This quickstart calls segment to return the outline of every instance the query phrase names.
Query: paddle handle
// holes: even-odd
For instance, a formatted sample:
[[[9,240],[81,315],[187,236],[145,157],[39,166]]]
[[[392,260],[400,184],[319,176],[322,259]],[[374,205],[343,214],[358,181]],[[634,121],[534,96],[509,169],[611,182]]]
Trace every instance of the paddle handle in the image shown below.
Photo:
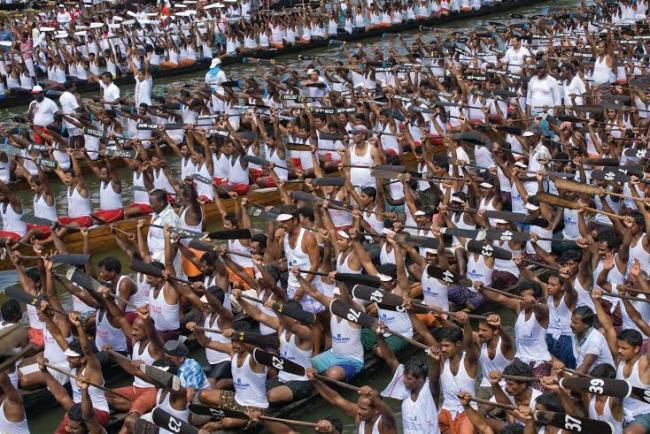
[[[588,208],[584,208],[586,212],[587,211],[588,211],[605,215],[611,218],[619,219],[623,219],[626,217],[620,215],[592,208],[586,207]]]
[[[117,301],[125,304],[125,305],[135,309],[137,309],[138,306],[137,306],[132,302],[121,297],[116,294],[109,292],[109,296],[113,298]]]
[[[516,407],[513,405],[508,405],[481,399],[473,397],[472,396],[471,401],[477,402],[477,403],[500,408],[508,410],[516,410]]]
[[[415,346],[424,350],[429,350],[428,346],[414,339],[405,336],[390,329],[387,329],[386,332],[387,333],[397,337],[405,341],[414,346]]]
[[[322,276],[329,276],[329,273],[314,271],[312,271],[300,269],[298,271],[301,273],[305,273],[310,274]]]
[[[358,392],[360,388],[351,384],[346,383],[326,376],[319,374],[314,374],[315,378],[319,379],[319,380],[328,382],[336,385],[342,388],[343,388],[357,392]]]
[[[555,267],[547,264],[536,261],[531,260],[527,259],[524,258],[523,261],[533,265],[536,265],[545,268],[557,271],[561,271],[559,267]]]
[[[564,371],[565,371],[571,374],[582,377],[587,378],[594,378],[593,376],[583,373],[580,372],[573,369],[567,368],[565,366]]]
[[[512,375],[502,374],[501,377],[507,380],[511,380],[521,382],[539,382],[539,378],[532,376],[524,376]]]
[[[216,329],[203,327],[198,325],[194,328],[201,330],[205,332],[210,332],[219,334],[223,334],[223,331]]]
[[[493,292],[512,298],[523,301],[523,297],[513,294],[494,288],[482,285],[481,284],[480,288]]]
[[[17,353],[13,355],[0,364],[0,372],[3,372],[8,369],[12,368],[15,364],[15,362],[24,357],[24,355],[28,353],[33,350],[37,349],[33,344],[29,343],[27,346],[22,349]]]
[[[288,425],[307,427],[311,427],[313,428],[317,426],[317,423],[296,420],[279,418],[267,416],[260,416],[259,418],[262,420],[276,422],[284,423]]]
[[[257,303],[264,304],[264,301],[254,297],[243,294],[241,294],[240,297],[253,302]]]
[[[94,383],[86,380],[84,380],[87,384],[103,391],[107,393],[111,393],[112,394],[128,401],[133,401],[130,398],[117,392],[116,392],[109,388]],[[48,368],[58,372],[71,378],[76,379],[76,375],[67,370],[61,369],[51,364],[46,362],[45,364]]]

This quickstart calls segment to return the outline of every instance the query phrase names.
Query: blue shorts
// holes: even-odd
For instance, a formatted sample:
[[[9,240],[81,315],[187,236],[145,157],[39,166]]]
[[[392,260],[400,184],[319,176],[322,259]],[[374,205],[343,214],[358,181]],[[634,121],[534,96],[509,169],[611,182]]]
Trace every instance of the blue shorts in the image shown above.
[[[576,360],[573,351],[573,340],[572,336],[564,335],[560,335],[556,341],[550,334],[546,334],[546,344],[551,355],[552,355],[564,363],[567,368],[574,369],[576,368]]]
[[[337,366],[343,369],[345,374],[345,381],[349,381],[362,370],[364,363],[356,359],[344,357],[336,354],[330,349],[316,356],[311,359],[312,365],[318,373],[323,373],[328,369]]]
[[[635,416],[633,420],[628,424],[623,425],[627,427],[633,424],[637,424],[643,427],[646,433],[650,433],[650,414],[645,413],[647,414],[642,414]]]

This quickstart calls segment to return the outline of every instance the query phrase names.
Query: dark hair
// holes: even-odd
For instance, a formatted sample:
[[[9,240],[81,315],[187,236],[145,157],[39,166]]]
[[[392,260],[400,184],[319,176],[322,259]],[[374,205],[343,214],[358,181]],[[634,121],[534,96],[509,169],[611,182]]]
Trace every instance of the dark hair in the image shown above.
[[[395,279],[397,275],[397,268],[395,264],[387,263],[383,264],[381,264],[378,268],[378,272],[382,274],[384,274],[391,277],[391,278]]]
[[[532,370],[529,365],[525,363],[518,360],[515,360],[504,368],[503,374],[507,375],[522,376],[528,377],[532,376]]]
[[[542,289],[540,284],[534,281],[527,279],[521,279],[513,288],[514,291],[520,293],[525,290],[532,289],[535,297],[540,297],[542,293]]]
[[[110,272],[114,272],[120,275],[122,268],[121,262],[116,257],[110,256],[106,257],[99,261],[98,266],[101,267]]]
[[[544,406],[547,411],[558,412],[563,412],[563,407],[559,399],[554,393],[550,392],[546,392],[539,396],[536,401],[539,404]]]
[[[624,341],[634,347],[640,347],[643,342],[643,338],[640,332],[636,330],[632,329],[626,329],[621,331],[618,335],[617,339]]]
[[[590,375],[594,377],[608,379],[616,379],[616,369],[611,365],[607,363],[601,363],[590,370]]]
[[[428,374],[428,366],[425,360],[421,357],[412,357],[404,364],[404,374],[408,373],[412,375],[417,378],[426,378]]]
[[[590,307],[586,306],[581,306],[573,310],[573,315],[578,315],[583,323],[589,326],[592,326],[594,322],[595,316],[593,311]]]
[[[621,244],[621,240],[618,234],[614,231],[608,229],[604,230],[598,234],[598,242],[606,242],[608,248],[613,250],[618,248]]]
[[[154,266],[162,270],[165,270],[165,266],[162,262],[154,260],[154,261],[151,262],[150,265]]]
[[[107,78],[113,80],[113,77],[111,73],[107,71],[106,71],[101,74],[102,79],[103,78]]]
[[[228,221],[235,226],[238,226],[238,221],[235,213],[231,212],[230,212],[225,215],[224,219]]]
[[[323,419],[329,421],[333,426],[336,431],[341,434],[343,433],[343,425],[342,421],[338,418],[334,416],[328,416]]]
[[[316,221],[315,220],[315,217],[313,208],[309,206],[302,206],[304,207],[300,207],[298,211],[301,216],[312,222]]]
[[[645,221],[642,213],[638,211],[633,211],[629,214],[633,217],[636,224],[641,226],[643,227]]]
[[[77,403],[68,409],[67,413],[69,420],[75,421],[76,422],[85,423],[83,419],[82,411],[80,403]]]
[[[436,335],[435,337],[437,341],[441,342],[445,340],[454,343],[460,343],[463,339],[463,330],[459,328],[453,327],[444,327],[436,330]]]
[[[375,187],[368,186],[361,188],[361,192],[367,195],[373,197],[371,198],[376,198],[376,196],[377,192]]]
[[[162,202],[166,204],[168,203],[167,198],[167,193],[165,190],[159,189],[154,189],[148,194],[153,197]]]
[[[26,276],[38,284],[41,282],[41,275],[40,270],[36,267],[29,267],[25,272]]]
[[[500,431],[501,434],[523,434],[524,432],[524,428],[522,425],[514,424],[506,424]]]
[[[215,285],[207,288],[207,292],[208,292],[218,300],[222,304],[224,303],[225,295],[224,290],[219,287]]]
[[[267,238],[266,234],[262,233],[257,233],[252,236],[251,239],[252,242],[258,242],[264,247],[266,247],[267,243]]]
[[[572,261],[579,262],[582,256],[582,254],[579,250],[573,249],[572,250],[564,251],[566,252],[562,253],[559,259],[559,263],[564,265],[565,264],[570,261]]]
[[[19,321],[22,317],[22,313],[20,305],[18,301],[12,298],[5,300],[0,307],[0,313],[2,314],[2,318],[6,321],[13,322]]]

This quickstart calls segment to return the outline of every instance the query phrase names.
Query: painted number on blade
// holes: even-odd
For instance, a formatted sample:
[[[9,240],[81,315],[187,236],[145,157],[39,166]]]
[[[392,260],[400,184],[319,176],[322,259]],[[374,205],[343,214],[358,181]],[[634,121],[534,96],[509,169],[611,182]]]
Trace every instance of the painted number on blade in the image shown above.
[[[170,431],[178,433],[181,429],[181,421],[178,420],[172,417],[170,417],[168,424],[168,428]]]
[[[644,392],[643,397],[646,402],[650,403],[650,389],[646,389]]]
[[[647,153],[647,149],[641,149],[636,152],[636,157],[639,158],[645,158]]]
[[[615,173],[611,172],[606,172],[604,178],[606,181],[611,181],[615,179]]]
[[[349,311],[347,315],[347,319],[350,321],[357,323],[358,322],[361,315],[361,312],[356,311],[352,309],[349,309]]]
[[[581,432],[582,428],[581,421],[569,415],[565,415],[565,429],[572,431],[579,432]]]
[[[272,359],[272,363],[273,367],[279,370],[284,370],[284,361],[281,359],[275,356],[273,356]]]
[[[483,256],[492,256],[493,252],[493,250],[492,246],[486,245],[485,244],[482,248],[481,253]]]
[[[597,394],[603,394],[603,389],[604,381],[601,379],[595,378],[590,380],[589,392]]]
[[[506,231],[502,233],[500,239],[502,241],[508,241],[512,240],[513,233],[510,231]]]
[[[443,272],[443,280],[447,283],[453,283],[454,281],[453,277],[455,276],[451,272],[447,270]]]
[[[379,291],[375,290],[370,296],[370,301],[378,303],[381,303],[383,299],[383,294]]]

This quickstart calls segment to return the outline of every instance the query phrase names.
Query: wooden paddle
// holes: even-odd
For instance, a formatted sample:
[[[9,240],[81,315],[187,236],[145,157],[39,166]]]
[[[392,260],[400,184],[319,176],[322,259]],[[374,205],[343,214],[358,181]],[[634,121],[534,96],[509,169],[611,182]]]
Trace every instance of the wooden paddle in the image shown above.
[[[381,279],[377,276],[367,275],[352,273],[340,273],[336,272],[334,279],[338,281],[353,285],[356,284],[363,284],[371,286],[379,287],[381,284]],[[301,270],[298,271],[302,273],[318,275],[323,276],[329,276],[329,273],[306,270]]]
[[[130,267],[133,271],[152,276],[164,279],[168,279],[183,283],[190,285],[193,283],[185,279],[180,278],[173,276],[165,276],[163,270],[152,264],[146,263],[138,259],[134,258],[131,263]]]
[[[158,426],[170,432],[178,434],[198,434],[200,431],[189,423],[169,414],[160,407],[156,407],[152,414],[152,421]]]
[[[107,393],[109,393],[128,401],[132,401],[132,399],[113,390],[104,386],[96,384],[88,380],[84,379],[84,383],[85,382],[90,386],[92,386]],[[44,362],[44,365],[53,370],[69,377],[76,380],[77,376],[71,372],[61,368],[53,365],[47,362]]]
[[[157,367],[144,364],[140,364],[139,367],[140,371],[149,379],[153,381],[160,388],[165,388],[177,391],[181,390],[181,381],[179,377]]]
[[[65,278],[86,290],[97,299],[102,298],[98,291],[100,287],[104,286],[108,287],[108,283],[103,283],[95,279],[89,275],[76,268],[72,267],[66,272]],[[137,309],[137,306],[132,302],[121,297],[115,293],[109,291],[109,296],[121,303],[132,308]],[[55,276],[59,277],[56,273]]]
[[[50,256],[49,260],[54,263],[64,264],[76,266],[86,265],[90,259],[91,254],[56,254]],[[20,257],[24,259],[44,259],[45,257],[41,256],[31,255],[21,255]]]
[[[297,320],[302,323],[306,324],[311,325],[315,324],[316,318],[314,314],[310,312],[304,311],[301,307],[279,303],[274,302],[272,307],[275,312],[280,314]],[[247,300],[264,305],[264,301],[260,299],[246,295],[247,294],[241,294],[241,297]]]
[[[14,368],[17,361],[23,358],[26,354],[37,351],[40,349],[30,342],[29,344],[11,356],[0,363],[0,373],[10,369]]]
[[[213,408],[198,404],[190,404],[189,409],[191,412],[201,416],[205,416],[209,417],[213,420],[220,420],[224,418],[230,418],[246,420],[251,419],[246,413],[232,409],[218,408]],[[268,416],[260,415],[258,420],[277,422],[283,423],[289,425],[314,428],[318,425],[312,422],[308,422],[296,420],[279,418]],[[183,434],[182,432],[174,431]]]
[[[15,285],[5,288],[5,295],[11,298],[13,298],[20,302],[31,305],[39,309],[40,307],[40,301],[47,299],[43,298],[35,297],[26,292],[21,288]],[[63,316],[67,316],[66,312],[59,310],[48,305],[47,308],[49,310]]]
[[[557,206],[562,208],[573,209],[580,209],[580,205],[575,201],[568,200],[556,195],[551,194],[543,192],[538,192],[535,196],[539,202],[543,202],[553,206]],[[612,213],[588,207],[584,210],[605,215],[611,218],[619,219],[623,219],[625,217],[623,216]]]
[[[513,298],[522,301],[525,299],[523,297],[515,294],[510,293],[506,291],[501,290],[483,285],[482,284],[479,288],[493,292],[503,295],[507,297]]]
[[[566,179],[558,178],[553,180],[556,187],[561,190],[566,190],[584,194],[592,195],[596,196],[601,194],[601,193],[612,196],[629,199],[635,199],[631,196],[622,194],[608,191],[601,187],[593,185],[580,183]]]

